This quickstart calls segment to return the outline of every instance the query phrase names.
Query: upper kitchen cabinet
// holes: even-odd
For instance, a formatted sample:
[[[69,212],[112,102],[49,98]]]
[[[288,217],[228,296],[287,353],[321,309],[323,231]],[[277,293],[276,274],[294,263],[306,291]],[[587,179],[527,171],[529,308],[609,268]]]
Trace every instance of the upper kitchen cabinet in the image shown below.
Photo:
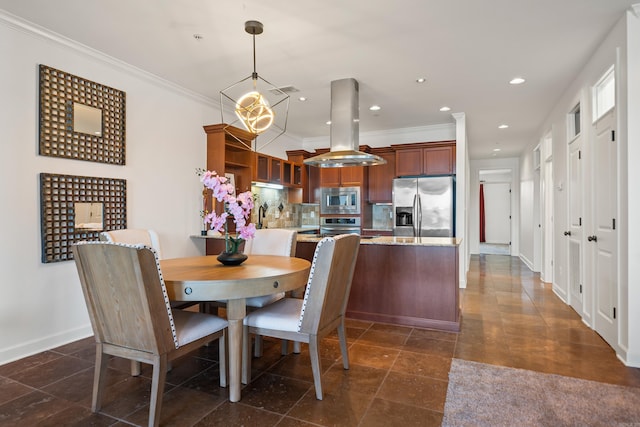
[[[382,165],[370,166],[366,168],[367,170],[369,182],[368,189],[368,201],[371,203],[392,203],[392,188],[393,180],[396,175],[395,171],[396,165],[396,153],[388,147],[384,149],[372,149],[371,152],[385,159],[387,163]]]
[[[255,153],[255,163],[253,181],[268,182],[270,177],[270,157],[266,155]]]
[[[412,144],[392,145],[396,152],[395,163],[396,168],[395,175],[400,176],[439,175],[456,174],[455,140],[439,142]]]
[[[361,186],[364,181],[364,167],[360,166],[348,166],[350,167],[327,168],[320,168],[320,181],[321,187],[346,187]]]
[[[271,157],[270,162],[270,183],[282,184],[283,182],[282,176],[283,170],[282,163],[283,165],[283,160],[275,157]]]
[[[287,152],[289,162],[292,162],[292,181],[294,186],[302,189],[300,196],[293,199],[302,203],[319,203],[320,173],[319,168],[302,164],[305,159],[315,155],[305,150],[292,150]],[[285,174],[287,166],[285,162],[284,166]],[[290,197],[293,195],[290,190]]]
[[[283,184],[283,160],[278,158],[255,152],[254,181],[261,182],[279,184]]]
[[[297,156],[293,157],[297,160],[292,160],[291,156],[286,160],[260,153],[254,153],[255,159],[253,181],[260,182],[278,184],[292,188],[303,188],[304,183],[302,156],[299,161]]]
[[[234,174],[236,189],[237,192],[249,191],[251,187],[253,163],[253,152],[242,143],[250,146],[255,136],[247,131],[224,124],[203,126],[207,137],[207,161],[206,166],[207,170],[218,172],[221,176],[224,173],[230,173]],[[239,142],[239,138],[243,143]]]

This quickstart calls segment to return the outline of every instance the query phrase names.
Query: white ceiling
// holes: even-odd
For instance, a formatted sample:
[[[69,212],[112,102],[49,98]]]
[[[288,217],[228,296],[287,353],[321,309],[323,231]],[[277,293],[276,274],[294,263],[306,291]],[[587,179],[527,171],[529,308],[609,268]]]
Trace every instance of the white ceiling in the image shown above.
[[[540,137],[537,132],[546,115],[603,38],[635,0],[320,0],[126,0],[0,0],[0,8],[219,102],[218,91],[252,73],[252,38],[243,29],[246,20],[261,20],[265,33],[256,37],[257,73],[278,87],[292,85],[301,91],[292,96],[286,133],[300,137],[329,136],[330,81],[353,76],[360,84],[360,132],[452,123],[451,112],[466,113],[470,158],[490,158],[495,147],[502,148],[497,157],[517,157],[525,146]],[[523,75],[527,82],[518,86],[509,85],[510,78]],[[374,102],[383,108],[374,114],[367,109]],[[438,111],[444,104],[452,109],[448,114]],[[419,86],[415,79],[426,76],[427,82]],[[297,96],[307,96],[307,102],[298,102]],[[503,123],[509,124],[509,129],[497,129]],[[200,34],[204,38],[198,41],[192,35]]]

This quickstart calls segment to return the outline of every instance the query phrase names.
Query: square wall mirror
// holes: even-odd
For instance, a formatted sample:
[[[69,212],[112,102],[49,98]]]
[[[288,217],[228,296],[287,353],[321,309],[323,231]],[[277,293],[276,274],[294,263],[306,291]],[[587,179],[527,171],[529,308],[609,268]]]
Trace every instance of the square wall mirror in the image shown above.
[[[103,208],[104,204],[100,202],[84,203],[86,202],[74,202],[74,226],[76,230],[101,231],[104,229],[103,214]]]
[[[82,104],[73,101],[73,131],[90,135],[102,136],[102,110]]]

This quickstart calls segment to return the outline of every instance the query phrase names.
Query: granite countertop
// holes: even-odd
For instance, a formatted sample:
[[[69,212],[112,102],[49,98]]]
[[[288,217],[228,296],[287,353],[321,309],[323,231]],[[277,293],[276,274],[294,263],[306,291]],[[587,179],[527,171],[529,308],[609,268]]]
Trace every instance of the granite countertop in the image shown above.
[[[361,244],[374,245],[397,245],[420,246],[459,246],[462,240],[461,238],[433,237],[413,237],[391,236],[361,236]],[[317,242],[321,240],[321,237],[316,235],[310,235],[298,234],[297,241],[300,242]]]
[[[462,240],[461,238],[435,237],[414,237],[392,236],[361,236],[361,244],[374,245],[397,245],[420,246],[459,246]],[[299,234],[297,236],[297,242],[319,242],[323,238],[316,234]],[[224,235],[220,234],[215,236],[210,235],[206,236],[196,235],[191,236],[192,238],[213,239],[223,239]],[[309,228],[299,228],[291,228],[291,229],[304,230],[309,230]]]
[[[278,227],[278,229],[294,230],[298,232],[298,236],[304,232],[311,233],[318,233],[320,226],[300,226],[298,227]],[[219,233],[203,235],[191,235],[190,237],[194,238],[211,239],[223,239],[225,234]],[[313,236],[314,234],[310,234]],[[266,229],[268,228],[263,228]]]

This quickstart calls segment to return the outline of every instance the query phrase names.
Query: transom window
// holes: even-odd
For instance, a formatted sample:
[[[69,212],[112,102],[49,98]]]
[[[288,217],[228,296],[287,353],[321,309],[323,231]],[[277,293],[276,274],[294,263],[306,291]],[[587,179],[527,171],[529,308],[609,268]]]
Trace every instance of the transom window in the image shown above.
[[[569,142],[579,135],[581,131],[581,108],[579,102],[569,113],[567,123],[568,132]]]
[[[615,107],[615,79],[614,66],[612,66],[600,79],[593,87],[593,123],[603,116],[610,110]]]

